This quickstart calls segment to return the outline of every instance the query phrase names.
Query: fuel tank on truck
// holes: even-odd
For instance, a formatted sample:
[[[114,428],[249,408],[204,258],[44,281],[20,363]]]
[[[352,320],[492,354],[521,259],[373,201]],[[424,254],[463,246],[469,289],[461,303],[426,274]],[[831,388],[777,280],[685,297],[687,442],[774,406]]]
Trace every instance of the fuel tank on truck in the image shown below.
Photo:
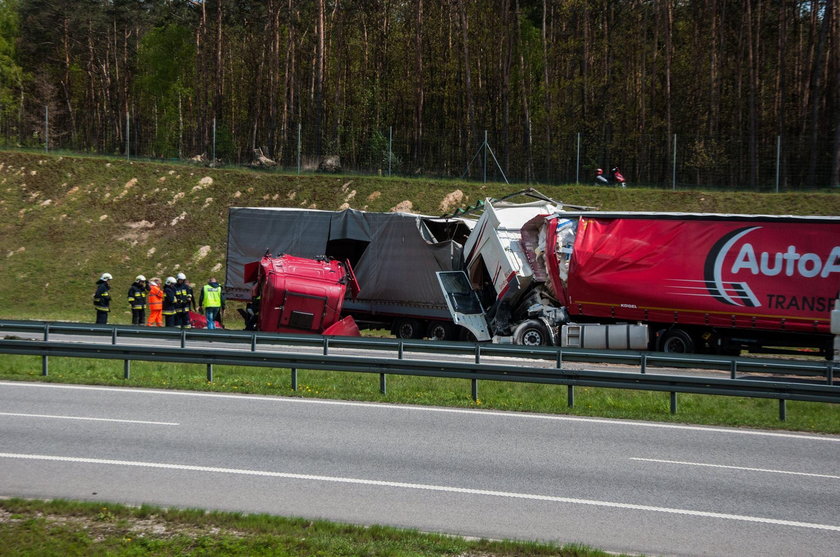
[[[274,257],[268,254],[259,261],[245,264],[245,282],[256,282],[256,290],[259,294],[259,311],[257,317],[257,328],[262,331],[292,333],[316,333],[349,336],[359,336],[359,331],[352,317],[341,318],[343,303],[349,287],[352,296],[359,292],[358,285],[349,263],[323,257],[311,259],[285,255]]]

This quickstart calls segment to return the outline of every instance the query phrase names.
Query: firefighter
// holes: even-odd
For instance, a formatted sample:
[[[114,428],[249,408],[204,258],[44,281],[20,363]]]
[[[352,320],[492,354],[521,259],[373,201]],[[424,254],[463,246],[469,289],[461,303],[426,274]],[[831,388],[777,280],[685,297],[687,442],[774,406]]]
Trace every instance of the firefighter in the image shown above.
[[[199,313],[203,307],[207,321],[207,329],[216,329],[215,322],[217,319],[221,321],[221,314],[224,310],[225,306],[225,297],[219,284],[215,278],[210,278],[207,284],[203,286],[200,295],[198,305]]]
[[[149,315],[147,323],[147,326],[155,326],[159,327],[163,326],[162,310],[164,294],[161,288],[161,279],[157,277],[154,277],[149,281],[150,285],[150,289],[148,295],[148,301]]]
[[[177,273],[176,292],[178,306],[176,324],[182,328],[191,328],[189,314],[191,309],[195,309],[196,305],[192,288],[187,281],[184,273]]]
[[[165,327],[175,327],[179,325],[178,316],[178,310],[179,306],[177,292],[176,279],[170,276],[166,279],[163,291],[162,313],[164,318]]]
[[[132,314],[132,324],[142,326],[146,324],[146,317],[145,313],[147,305],[147,299],[149,288],[144,275],[138,275],[128,291],[128,302],[131,308]]]
[[[110,307],[110,285],[109,281],[112,279],[112,275],[108,273],[103,273],[97,283],[97,288],[93,297],[93,301],[96,312],[96,324],[107,324]]]

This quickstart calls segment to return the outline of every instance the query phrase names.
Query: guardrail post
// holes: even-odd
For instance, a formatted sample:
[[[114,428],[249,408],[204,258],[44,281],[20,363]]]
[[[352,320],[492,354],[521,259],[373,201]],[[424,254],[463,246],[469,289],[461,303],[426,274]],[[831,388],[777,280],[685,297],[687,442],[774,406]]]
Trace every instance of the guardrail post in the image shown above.
[[[293,391],[297,391],[298,389],[298,378],[297,369],[295,368],[291,368],[291,387]]]
[[[786,421],[786,400],[784,399],[779,399],[779,420],[782,421]]]
[[[827,363],[827,370],[826,374],[827,382],[828,386],[833,384],[833,380],[834,364],[832,363]]]
[[[252,334],[251,343],[251,350],[252,352],[256,351],[257,340],[257,336],[256,332]]]
[[[384,395],[386,394],[386,374],[384,373],[380,373],[380,393]]]
[[[185,348],[186,342],[186,329],[182,329],[181,332],[180,342],[180,346],[181,348]]]
[[[398,344],[398,359],[403,359],[404,346],[402,340],[400,340]]]
[[[476,343],[475,348],[475,363],[478,364],[480,363],[480,357],[481,345]]]
[[[730,375],[731,379],[736,379],[737,375],[737,362],[736,360],[732,360],[730,366]]]
[[[208,363],[207,366],[207,379],[208,383],[213,381],[213,364]]]
[[[328,337],[324,337],[323,344],[323,354],[324,356],[328,355],[329,347],[329,339]]]
[[[125,361],[124,359],[124,379],[128,380],[130,377],[131,360],[126,359]]]
[[[647,354],[643,354],[641,355],[640,368],[640,373],[645,375],[646,371],[647,359]]]
[[[570,384],[567,387],[567,404],[569,408],[573,408],[575,404],[575,396],[574,385]]]
[[[42,376],[48,376],[48,369],[49,365],[48,360],[48,356],[44,355],[42,358]],[[49,323],[46,323],[44,327],[44,342],[47,342],[49,339]]]
[[[478,380],[476,379],[471,379],[471,392],[472,400],[475,402],[479,401],[478,400]]]
[[[671,393],[670,391],[670,410],[671,414],[676,414],[677,412],[677,393],[672,391]]]
[[[556,362],[556,368],[558,369],[562,369],[563,361],[562,353],[562,349],[558,349],[557,353]]]
[[[117,343],[117,339],[118,331],[116,327],[113,327],[112,332],[112,345],[116,345]]]

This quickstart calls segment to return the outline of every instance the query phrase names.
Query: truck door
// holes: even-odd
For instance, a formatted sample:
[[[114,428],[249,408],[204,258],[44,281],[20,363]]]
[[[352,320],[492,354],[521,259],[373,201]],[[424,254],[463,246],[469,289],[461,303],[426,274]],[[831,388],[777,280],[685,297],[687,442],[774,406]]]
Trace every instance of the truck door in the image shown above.
[[[449,310],[455,324],[465,327],[475,336],[478,341],[486,341],[491,339],[485,314],[477,295],[472,289],[466,273],[462,271],[440,271],[436,273]]]

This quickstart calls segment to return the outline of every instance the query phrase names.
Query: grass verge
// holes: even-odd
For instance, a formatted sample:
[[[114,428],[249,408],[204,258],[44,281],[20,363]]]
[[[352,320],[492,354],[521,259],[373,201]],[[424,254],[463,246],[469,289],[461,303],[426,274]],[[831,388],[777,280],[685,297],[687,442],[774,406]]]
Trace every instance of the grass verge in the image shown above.
[[[0,556],[50,555],[123,556],[150,555],[337,556],[420,556],[509,557],[519,556],[600,557],[607,553],[580,546],[558,546],[522,542],[473,540],[377,526],[370,527],[260,515],[166,509],[147,506],[136,508],[113,504],[9,499],[0,501]]]
[[[752,398],[683,394],[678,395],[678,412],[671,415],[669,393],[585,387],[575,388],[575,407],[568,408],[566,386],[480,381],[478,385],[478,401],[472,401],[469,380],[387,375],[386,395],[379,392],[379,374],[298,370],[298,391],[292,390],[290,370],[233,366],[214,366],[213,381],[207,382],[206,366],[194,364],[166,364],[147,362],[132,362],[130,378],[124,380],[122,361],[50,357],[48,377],[41,376],[41,358],[36,356],[2,356],[0,360],[0,379],[224,392],[443,406],[605,417],[612,418],[792,430],[835,434],[840,433],[840,404],[791,401],[787,403],[787,421],[779,421],[778,401]]]

